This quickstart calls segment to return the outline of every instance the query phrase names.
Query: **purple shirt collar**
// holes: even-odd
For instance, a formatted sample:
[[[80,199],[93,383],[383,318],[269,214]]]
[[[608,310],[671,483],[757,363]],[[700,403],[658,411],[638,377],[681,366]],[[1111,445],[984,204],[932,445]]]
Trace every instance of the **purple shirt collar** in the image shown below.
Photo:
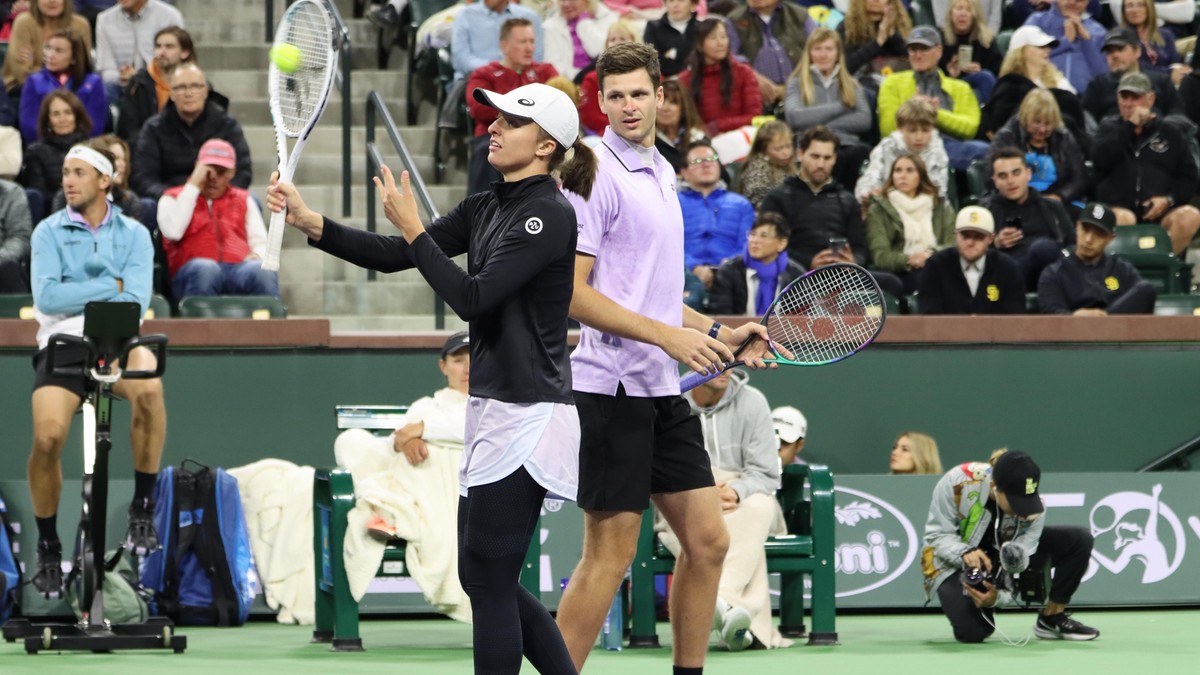
[[[105,201],[106,209],[105,215],[100,224],[94,227],[88,223],[83,215],[70,206],[66,207],[67,214],[70,221],[81,225],[95,232],[104,225],[109,223],[113,214],[112,206],[106,197]]]
[[[611,150],[614,155],[628,171],[650,170],[643,162],[631,144],[620,136],[609,126],[604,130],[603,143]],[[655,148],[654,160],[656,170],[665,161]]]

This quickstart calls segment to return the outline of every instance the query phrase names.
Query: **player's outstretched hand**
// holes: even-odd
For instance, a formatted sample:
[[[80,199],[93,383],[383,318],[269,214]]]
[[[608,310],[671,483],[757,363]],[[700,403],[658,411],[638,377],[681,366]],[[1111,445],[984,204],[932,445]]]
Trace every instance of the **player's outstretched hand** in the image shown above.
[[[659,342],[659,347],[675,360],[698,373],[705,374],[716,372],[725,364],[733,360],[732,351],[723,343],[693,329],[681,328],[669,328]]]
[[[737,358],[745,363],[746,367],[753,369],[770,368],[776,368],[777,364],[764,362],[764,358],[775,356],[770,347],[768,331],[763,324],[752,321],[748,321],[732,331],[729,342],[730,346],[739,346],[748,339],[752,340]],[[789,359],[793,356],[777,345],[781,355]]]
[[[383,205],[386,218],[401,231],[406,241],[411,242],[424,231],[411,188],[409,172],[404,170],[400,177],[400,184],[398,190],[393,174],[386,165],[381,165],[381,176],[372,178]]]
[[[267,203],[269,210],[273,213],[278,213],[286,209],[285,223],[303,231],[307,236],[315,241],[319,241],[323,230],[323,218],[307,207],[295,186],[289,182],[281,182],[277,171],[272,173],[270,183],[267,189]]]

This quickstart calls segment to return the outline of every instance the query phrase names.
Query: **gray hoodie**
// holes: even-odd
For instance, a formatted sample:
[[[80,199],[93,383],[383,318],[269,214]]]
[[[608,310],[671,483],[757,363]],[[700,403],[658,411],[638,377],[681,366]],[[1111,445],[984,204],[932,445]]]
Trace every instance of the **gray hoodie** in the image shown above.
[[[701,421],[704,433],[704,444],[713,466],[741,474],[729,484],[742,500],[758,492],[773,496],[780,483],[780,468],[778,454],[778,443],[773,430],[770,409],[764,394],[747,384],[748,374],[741,370],[733,370],[730,384],[724,395],[716,404],[708,408],[698,407],[689,391],[684,395]]]

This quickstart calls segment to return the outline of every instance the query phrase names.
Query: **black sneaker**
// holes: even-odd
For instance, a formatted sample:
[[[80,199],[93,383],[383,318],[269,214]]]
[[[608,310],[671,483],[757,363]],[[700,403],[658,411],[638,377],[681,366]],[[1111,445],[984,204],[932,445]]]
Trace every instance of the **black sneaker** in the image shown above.
[[[1095,639],[1100,635],[1099,631],[1075,620],[1065,613],[1049,616],[1039,613],[1034,629],[1035,635],[1041,639],[1058,639],[1078,641],[1087,641]]]
[[[148,500],[138,504],[131,504],[128,514],[128,528],[125,545],[127,549],[136,555],[142,556],[147,555],[159,548],[159,542],[154,525],[154,504]]]
[[[378,28],[386,28],[395,26],[400,23],[400,17],[393,5],[389,3],[374,7],[367,12],[367,19]]]
[[[53,541],[39,540],[37,547],[37,570],[30,582],[45,599],[57,599],[63,596],[64,590],[62,567],[61,543],[57,540]]]

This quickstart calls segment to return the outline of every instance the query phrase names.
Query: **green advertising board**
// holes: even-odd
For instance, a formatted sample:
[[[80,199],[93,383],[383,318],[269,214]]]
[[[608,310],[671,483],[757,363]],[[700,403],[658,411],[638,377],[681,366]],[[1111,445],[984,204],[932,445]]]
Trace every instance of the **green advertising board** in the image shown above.
[[[1200,482],[1195,473],[1073,473],[1044,475],[1041,486],[1047,524],[1085,526],[1096,537],[1091,563],[1073,604],[1115,606],[1200,604]],[[919,560],[924,524],[936,476],[903,477],[850,475],[836,477],[836,556],[838,608],[919,608],[925,604]],[[551,609],[557,606],[562,580],[568,578],[577,561],[582,541],[582,514],[573,504],[547,503],[539,534],[543,550],[539,572],[542,599]],[[415,584],[410,579],[376,579],[363,602],[363,612],[430,612]],[[23,481],[0,481],[0,491],[19,530],[20,557],[28,568],[35,542],[27,488]],[[132,490],[132,480],[113,481],[109,523],[110,546],[114,546],[124,532],[123,519]],[[64,488],[59,528],[67,533],[79,508],[78,482],[68,480]],[[38,599],[26,588],[26,611],[31,614],[62,613],[65,609]],[[298,537],[311,538],[311,529],[294,533]],[[268,612],[264,604],[257,611]]]

